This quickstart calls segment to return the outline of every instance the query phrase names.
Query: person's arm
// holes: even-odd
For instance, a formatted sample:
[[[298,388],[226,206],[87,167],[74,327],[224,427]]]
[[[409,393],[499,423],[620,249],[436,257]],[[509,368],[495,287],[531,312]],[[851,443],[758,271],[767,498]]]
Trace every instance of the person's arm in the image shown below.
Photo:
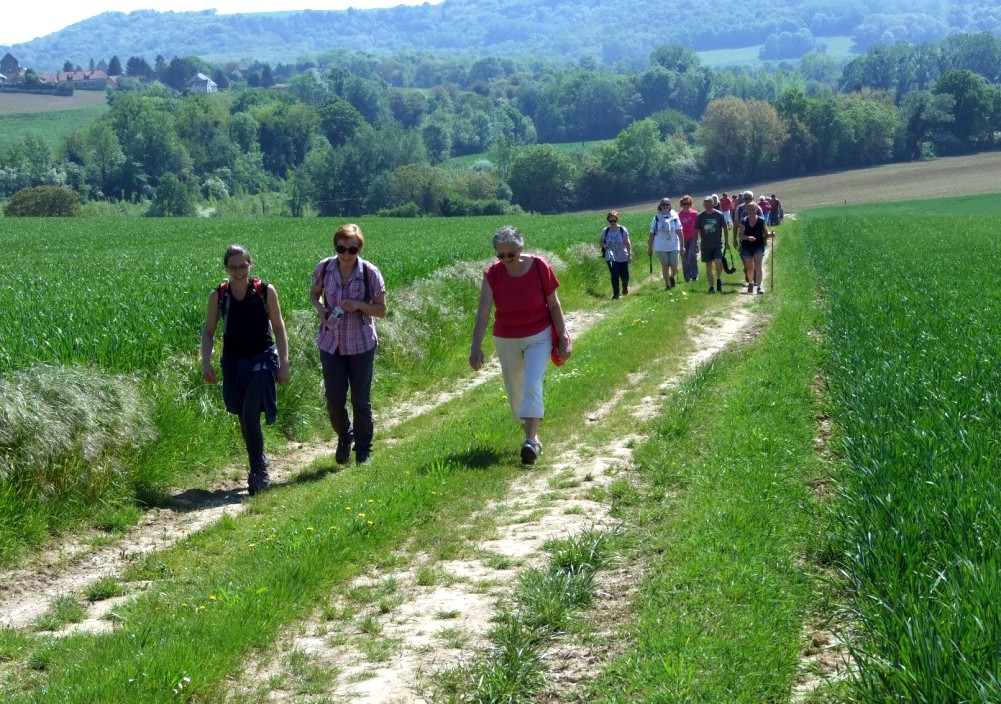
[[[493,294],[485,274],[482,278],[478,309],[474,327],[469,362],[472,369],[477,371],[483,366],[484,360],[482,345],[490,315],[490,311],[493,305]]]
[[[730,246],[730,228],[725,218],[724,219],[721,214],[720,219],[722,223],[724,248],[729,250]]]
[[[218,290],[213,290],[209,295],[205,322],[203,326],[201,350],[202,373],[203,377],[208,383],[214,384],[218,381],[212,362],[212,355],[214,343],[214,338],[218,320]]]
[[[673,226],[679,240],[680,253],[684,254],[686,250],[684,236],[684,232],[683,227],[681,223],[680,218],[677,218],[672,221],[673,222]]]
[[[273,285],[268,284],[267,309],[277,348],[279,359],[278,382],[284,384],[290,379],[290,373],[288,352],[289,352],[286,327],[282,315],[277,292]]]
[[[627,256],[627,261],[632,261],[632,247],[631,242],[628,231],[624,227],[623,229],[624,245]]]
[[[558,340],[557,351],[558,357],[563,361],[569,359],[572,354],[572,343],[569,335],[567,331],[560,300],[555,289],[553,292],[546,297],[547,306],[556,331]]]
[[[323,290],[321,281],[321,284],[315,284],[311,286],[308,296],[312,306],[316,311],[319,317],[321,325],[325,323],[328,313],[328,312],[323,305],[321,298]]]
[[[386,313],[386,300],[385,289],[382,292],[373,296],[371,301],[361,301],[344,298],[340,303],[341,308],[346,312],[360,312],[371,317],[385,317]],[[377,276],[371,271],[364,271],[363,276],[372,276],[378,280],[378,286],[373,288],[383,289],[381,278]],[[366,269],[371,269],[370,264]]]

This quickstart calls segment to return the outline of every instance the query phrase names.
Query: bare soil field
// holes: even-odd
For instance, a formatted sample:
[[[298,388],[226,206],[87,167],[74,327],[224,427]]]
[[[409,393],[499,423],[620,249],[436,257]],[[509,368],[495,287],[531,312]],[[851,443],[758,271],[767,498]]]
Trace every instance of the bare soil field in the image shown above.
[[[71,96],[38,95],[25,93],[12,93],[0,92],[0,115],[36,113],[64,110],[72,110],[106,103],[106,93],[102,91],[90,91],[78,90]]]
[[[1001,193],[1001,152],[989,152],[966,156],[940,158],[928,161],[891,164],[877,167],[769,182],[719,186],[716,193],[733,192],[749,188],[757,195],[777,194],[788,214],[813,208],[966,195]],[[618,208],[626,212],[655,212],[656,202],[652,201]],[[699,207],[703,193],[691,193]],[[669,194],[676,204],[680,194]]]

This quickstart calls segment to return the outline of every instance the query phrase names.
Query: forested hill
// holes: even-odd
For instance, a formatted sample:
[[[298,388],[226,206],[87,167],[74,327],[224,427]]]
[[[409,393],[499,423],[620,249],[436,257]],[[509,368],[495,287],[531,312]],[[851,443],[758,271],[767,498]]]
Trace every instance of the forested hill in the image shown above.
[[[698,51],[765,44],[769,59],[795,58],[823,46],[823,37],[852,36],[859,51],[874,43],[934,41],[952,32],[995,31],[1001,24],[1001,8],[992,0],[975,0],[961,4],[930,0],[883,0],[877,6],[858,0],[756,0],[738,5],[738,13],[720,11],[735,6],[708,0],[445,0],[440,3],[370,10],[312,11],[219,15],[215,12],[106,12],[33,41],[6,47],[22,64],[43,71],[56,70],[66,61],[85,66],[93,59],[144,57],[196,56],[215,61],[249,59],[288,62],[338,49],[391,53],[406,52],[481,55],[534,56],[609,65],[621,59],[634,66],[645,66],[653,46],[678,42]]]

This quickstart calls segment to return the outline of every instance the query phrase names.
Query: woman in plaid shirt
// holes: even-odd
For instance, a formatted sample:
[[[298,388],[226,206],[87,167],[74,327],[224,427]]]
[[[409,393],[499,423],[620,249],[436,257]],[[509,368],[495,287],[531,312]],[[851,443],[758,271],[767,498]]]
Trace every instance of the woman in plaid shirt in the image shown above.
[[[335,460],[342,465],[349,461],[353,444],[358,465],[369,463],[374,430],[371,403],[371,390],[377,337],[374,318],[386,315],[386,288],[380,270],[360,257],[364,244],[364,236],[357,224],[344,224],[335,232],[333,242],[336,255],[320,261],[313,273],[310,299],[321,320],[317,341],[319,347],[328,414],[332,426],[338,437]],[[347,412],[347,399],[350,388],[353,423]]]

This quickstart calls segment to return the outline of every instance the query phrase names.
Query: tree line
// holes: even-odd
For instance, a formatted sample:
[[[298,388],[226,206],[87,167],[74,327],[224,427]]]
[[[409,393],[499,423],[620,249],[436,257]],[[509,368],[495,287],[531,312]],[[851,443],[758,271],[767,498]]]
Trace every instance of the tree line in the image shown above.
[[[492,57],[376,56],[341,50],[291,64],[256,62],[240,69],[192,58],[127,59],[119,89],[108,93],[109,111],[89,127],[72,132],[55,154],[38,135],[28,134],[0,156],[0,199],[29,186],[54,185],[74,189],[85,202],[120,201],[146,204],[151,215],[188,215],[197,207],[220,209],[238,199],[276,193],[282,212],[291,215],[355,216],[368,213],[452,215],[497,214],[517,209],[549,213],[647,199],[726,181],[749,182],[993,148],[1001,125],[1001,44],[993,34],[952,37],[934,44],[875,46],[842,67],[823,55],[808,55],[798,67],[710,70],[691,49],[676,44],[655,47],[644,72],[620,71],[548,61]],[[224,77],[227,90],[211,95],[184,95],[182,90],[195,71]],[[453,157],[480,155],[474,162],[458,167]]]

